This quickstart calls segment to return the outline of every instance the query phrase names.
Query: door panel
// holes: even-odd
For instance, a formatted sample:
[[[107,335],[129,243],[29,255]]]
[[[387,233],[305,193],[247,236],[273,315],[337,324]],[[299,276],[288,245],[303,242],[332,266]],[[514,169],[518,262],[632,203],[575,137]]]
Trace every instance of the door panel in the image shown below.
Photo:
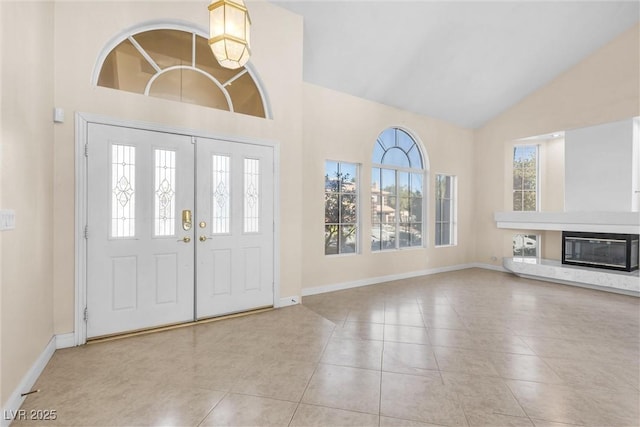
[[[91,338],[233,313],[273,305],[274,251],[274,213],[273,148],[211,139],[198,139],[195,146],[189,136],[90,123],[88,127],[88,144],[87,337]]]
[[[181,211],[194,209],[193,146],[190,137],[104,125],[88,124],[88,181],[87,306],[88,313],[87,336],[92,337],[192,320],[194,302],[193,277],[194,273],[193,262],[194,255],[193,230],[183,231]],[[182,241],[185,236],[191,238],[189,242]]]
[[[199,138],[197,142],[197,241],[196,270],[197,318],[210,317],[273,305],[273,174],[273,149],[268,147]]]

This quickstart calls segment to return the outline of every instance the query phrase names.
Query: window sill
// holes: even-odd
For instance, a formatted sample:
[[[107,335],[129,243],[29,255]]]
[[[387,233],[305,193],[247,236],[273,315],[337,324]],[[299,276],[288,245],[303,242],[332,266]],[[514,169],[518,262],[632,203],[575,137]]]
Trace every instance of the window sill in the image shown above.
[[[324,254],[325,257],[330,257],[330,258],[334,257],[338,258],[343,257],[347,257],[356,256],[360,254],[359,252],[351,252],[349,253],[328,254]]]
[[[373,254],[382,253],[389,253],[405,251],[418,250],[426,249],[426,247],[424,246],[413,246],[411,247],[407,247],[391,249],[387,249],[374,251],[372,249],[371,253]]]

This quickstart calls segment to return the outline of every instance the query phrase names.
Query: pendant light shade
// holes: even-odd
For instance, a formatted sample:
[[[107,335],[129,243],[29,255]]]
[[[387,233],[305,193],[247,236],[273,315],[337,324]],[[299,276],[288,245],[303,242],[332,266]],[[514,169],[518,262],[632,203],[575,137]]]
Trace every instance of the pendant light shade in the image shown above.
[[[218,0],[211,3],[208,7],[210,16],[210,33],[209,44],[216,58],[222,67],[232,69],[236,69],[244,66],[249,59],[250,55],[250,26],[251,24],[248,12],[243,0]]]

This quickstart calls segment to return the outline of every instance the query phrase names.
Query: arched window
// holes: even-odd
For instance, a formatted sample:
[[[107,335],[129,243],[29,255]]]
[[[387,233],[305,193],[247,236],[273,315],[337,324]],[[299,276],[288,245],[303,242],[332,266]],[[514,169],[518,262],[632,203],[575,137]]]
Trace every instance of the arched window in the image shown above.
[[[106,51],[106,56],[98,62],[98,73],[94,76],[95,84],[100,86],[219,109],[241,113],[264,118],[269,116],[263,93],[249,65],[233,70],[221,67],[215,58],[208,44],[206,36],[188,28],[174,25],[169,28],[146,28],[123,35],[111,43],[112,49]]]
[[[372,163],[372,222],[371,245],[372,251],[376,251],[421,246],[423,245],[423,225],[425,174],[423,156],[418,145],[409,133],[399,128],[388,128],[378,136],[373,152]]]

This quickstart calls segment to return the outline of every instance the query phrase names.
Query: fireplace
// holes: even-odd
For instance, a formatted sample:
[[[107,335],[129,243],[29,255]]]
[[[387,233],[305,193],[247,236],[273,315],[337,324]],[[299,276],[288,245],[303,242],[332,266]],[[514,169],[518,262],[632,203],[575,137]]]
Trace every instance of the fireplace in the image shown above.
[[[617,270],[626,271],[633,271],[638,269],[639,261],[639,236],[634,234],[593,233],[587,232],[569,232],[563,231],[562,236],[563,243],[562,252],[562,263],[565,264]]]

